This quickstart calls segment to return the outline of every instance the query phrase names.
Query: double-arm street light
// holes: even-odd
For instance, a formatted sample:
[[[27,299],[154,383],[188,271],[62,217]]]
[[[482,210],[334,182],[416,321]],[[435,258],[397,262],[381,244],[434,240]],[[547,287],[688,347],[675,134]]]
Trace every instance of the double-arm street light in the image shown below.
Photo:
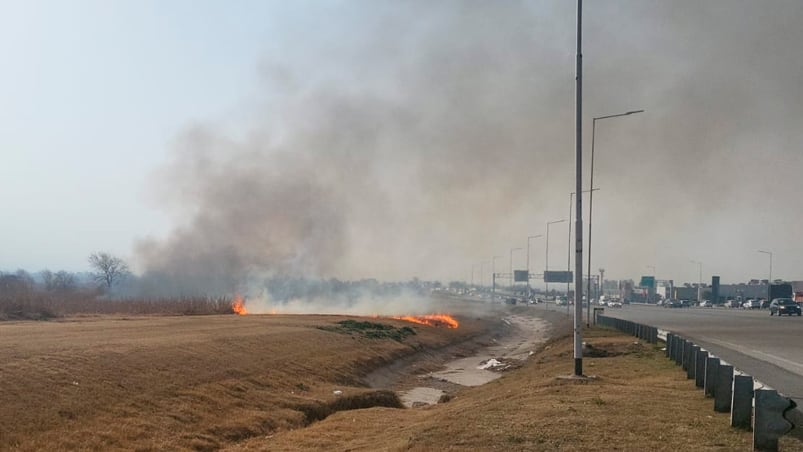
[[[697,297],[697,301],[699,304],[702,300],[701,301],[702,287],[702,262],[693,260],[689,261],[698,265],[699,278],[698,283]]]
[[[634,110],[623,113],[603,116],[593,118],[592,125],[592,139],[590,175],[590,183],[589,187],[591,190],[589,194],[589,211],[588,232],[589,236],[588,243],[588,273],[589,277],[587,290],[590,310],[591,285],[591,281],[590,277],[591,273],[591,253],[592,221],[594,182],[594,165],[595,137],[596,121],[626,116],[644,112],[644,110]]]
[[[768,254],[769,256],[769,271],[768,284],[767,299],[767,303],[771,302],[771,296],[772,274],[772,267],[773,253],[769,251],[759,250],[758,251],[759,253]]]
[[[526,269],[528,274],[527,287],[527,292],[528,297],[531,295],[530,282],[529,283],[530,264],[530,240],[536,238],[542,237],[542,235],[538,234],[540,235],[528,236],[527,239],[527,248]]]
[[[546,223],[546,229],[545,264],[544,278],[545,284],[545,289],[547,293],[547,298],[549,295],[548,289],[547,272],[549,268],[548,265],[548,260],[549,254],[548,250],[549,244],[549,225],[554,224],[561,223],[566,221],[566,219],[560,219],[562,220],[557,220]]]

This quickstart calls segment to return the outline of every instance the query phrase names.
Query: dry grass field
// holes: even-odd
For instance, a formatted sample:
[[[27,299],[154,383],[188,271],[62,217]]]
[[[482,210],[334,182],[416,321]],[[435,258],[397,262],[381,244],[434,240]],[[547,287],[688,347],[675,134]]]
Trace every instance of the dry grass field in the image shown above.
[[[612,354],[607,358],[585,358],[587,374],[596,374],[598,379],[586,382],[568,381],[556,377],[571,374],[573,367],[571,343],[566,337],[550,343],[523,367],[483,386],[465,389],[449,402],[418,409],[375,408],[337,413],[307,428],[249,440],[230,448],[237,451],[250,450],[293,451],[300,450],[399,451],[403,450],[602,451],[751,451],[751,433],[730,429],[727,415],[714,413],[712,399],[705,399],[693,383],[656,348],[615,332],[596,330],[587,333],[591,344]]]
[[[75,318],[46,322],[0,322],[0,449],[33,450],[75,449],[90,450],[214,450],[250,437],[302,427],[338,409],[378,405],[397,406],[397,397],[362,387],[358,377],[373,368],[420,349],[433,349],[480,334],[481,322],[464,318],[459,329],[435,328],[396,320],[366,319],[393,327],[392,332],[408,327],[418,334],[406,334],[399,340],[388,337],[366,337],[363,331],[343,329],[337,322],[344,318],[331,316],[220,316],[106,318],[102,317]],[[332,394],[336,389],[345,392],[340,398]]]
[[[359,376],[402,356],[480,337],[489,323],[465,316],[459,329],[437,328],[388,319],[355,319],[357,323],[341,323],[345,318],[334,316],[232,316],[79,318],[48,322],[0,322],[0,450],[365,450],[518,450],[607,451],[750,450],[751,434],[729,428],[727,415],[713,413],[712,404],[657,348],[612,331],[597,329],[586,332],[587,341],[611,356],[584,359],[586,372],[599,378],[583,382],[556,378],[572,372],[571,343],[565,336],[549,342],[522,366],[485,385],[461,390],[450,401],[422,408],[403,409],[393,392],[365,388]],[[388,330],[362,330],[359,321],[389,325]]]

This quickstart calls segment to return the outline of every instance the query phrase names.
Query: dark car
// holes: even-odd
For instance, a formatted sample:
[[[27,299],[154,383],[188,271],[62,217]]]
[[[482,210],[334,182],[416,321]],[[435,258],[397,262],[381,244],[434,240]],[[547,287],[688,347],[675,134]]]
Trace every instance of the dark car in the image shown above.
[[[770,304],[770,316],[777,314],[780,316],[783,315],[791,315],[795,314],[801,317],[801,308],[795,301],[790,298],[775,298]]]

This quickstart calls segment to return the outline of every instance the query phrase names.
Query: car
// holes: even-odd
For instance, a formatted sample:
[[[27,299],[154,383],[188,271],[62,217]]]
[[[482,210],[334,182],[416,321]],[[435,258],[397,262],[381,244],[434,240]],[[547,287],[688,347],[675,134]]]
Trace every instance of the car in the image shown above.
[[[761,309],[762,305],[761,300],[757,299],[750,299],[745,301],[742,305],[743,310],[744,309]]]
[[[699,306],[702,307],[710,308],[713,307],[713,303],[709,300],[703,300],[703,302],[701,302]]]
[[[785,315],[795,315],[801,316],[801,308],[795,301],[790,298],[777,298],[772,300],[770,304],[770,316],[777,314],[778,316]]]
[[[679,308],[683,307],[682,301],[670,299],[664,301],[663,306],[665,308]]]
[[[609,301],[607,304],[608,307],[613,308],[622,308],[622,306],[623,306],[621,302],[613,300],[614,301]]]

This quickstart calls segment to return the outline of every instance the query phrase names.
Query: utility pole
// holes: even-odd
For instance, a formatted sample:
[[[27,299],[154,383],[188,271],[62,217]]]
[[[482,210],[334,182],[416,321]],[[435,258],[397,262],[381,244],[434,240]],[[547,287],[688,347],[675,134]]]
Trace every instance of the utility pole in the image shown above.
[[[528,274],[527,278],[527,295],[529,299],[531,295],[530,281],[529,283],[530,275],[530,239],[542,237],[542,235],[538,234],[540,235],[528,236],[527,241],[527,248],[526,269]]]
[[[495,263],[496,259],[501,258],[503,257],[501,256],[493,256],[492,259],[492,296],[491,300],[492,302],[496,301],[495,293],[496,285],[496,280]]]
[[[768,254],[769,256],[769,275],[768,284],[767,299],[767,303],[771,302],[771,296],[772,274],[772,269],[773,253],[769,251],[758,250],[759,253]]]

